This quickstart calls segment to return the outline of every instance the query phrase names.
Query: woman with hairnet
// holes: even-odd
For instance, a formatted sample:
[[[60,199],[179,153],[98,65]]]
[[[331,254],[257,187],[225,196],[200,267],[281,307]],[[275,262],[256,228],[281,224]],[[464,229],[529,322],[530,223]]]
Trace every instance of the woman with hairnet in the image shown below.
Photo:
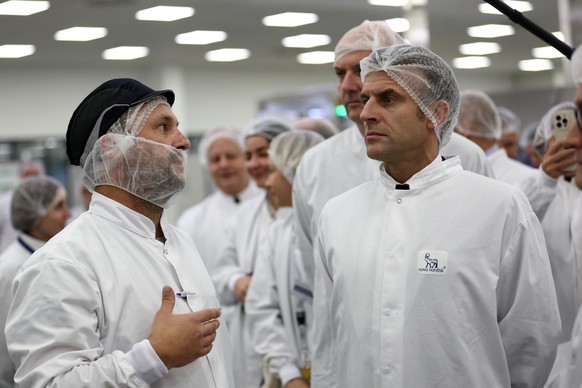
[[[259,244],[264,238],[267,228],[277,217],[278,199],[267,192],[265,195],[260,195],[249,200],[237,209],[228,222],[225,232],[227,241],[212,278],[222,305],[236,307],[229,329],[233,348],[233,363],[235,386],[239,388],[258,387],[261,381],[261,357],[253,348],[250,335],[250,328],[246,319],[245,300],[256,262]],[[290,126],[280,120],[267,117],[252,122],[244,131],[246,167],[251,177],[259,188],[266,189],[266,182],[269,175],[269,145],[278,135],[291,130]]]
[[[0,376],[0,387],[16,387],[14,380],[15,368],[8,355],[4,328],[12,299],[12,292],[11,288],[14,277],[21,266],[34,252],[64,228],[71,213],[66,203],[66,193],[62,184],[55,179],[45,176],[28,178],[18,185],[13,192],[10,209],[12,226],[19,232],[17,238],[0,256]]]
[[[307,387],[310,368],[307,340],[307,328],[306,313],[309,314],[312,301],[310,287],[306,285],[306,278],[297,244],[292,209],[292,185],[296,170],[305,151],[322,141],[323,137],[316,133],[308,131],[284,133],[273,140],[269,148],[270,162],[270,172],[266,184],[271,195],[276,198],[278,203],[277,220],[270,225],[263,240],[260,245],[253,279],[249,288],[245,304],[249,324],[251,328],[252,340],[255,349],[263,358],[266,383],[274,378],[284,387],[293,388]],[[264,384],[269,388],[273,385]]]

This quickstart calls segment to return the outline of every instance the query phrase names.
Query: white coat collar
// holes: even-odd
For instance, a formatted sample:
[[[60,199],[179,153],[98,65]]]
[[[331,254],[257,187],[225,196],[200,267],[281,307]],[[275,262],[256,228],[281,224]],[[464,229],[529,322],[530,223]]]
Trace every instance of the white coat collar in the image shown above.
[[[120,226],[144,237],[155,239],[155,225],[149,218],[125,206],[118,202],[96,192],[94,192],[92,198],[88,211],[96,215],[106,219]],[[164,210],[160,221],[162,230],[165,231],[169,229],[169,225]],[[168,238],[167,234],[165,237]]]
[[[463,170],[459,156],[454,156],[443,161],[440,153],[433,161],[423,169],[411,177],[405,184],[409,185],[409,190],[416,190],[431,186],[451,177],[452,176]],[[380,164],[379,170],[380,180],[387,190],[395,190],[399,182],[395,181],[391,176],[387,174],[382,164]]]
[[[250,180],[247,186],[238,196],[239,200],[240,200],[238,204],[242,203],[260,194],[263,190],[257,187],[254,181]],[[218,194],[224,202],[234,202],[234,196],[224,193],[221,189],[217,189]]]
[[[19,233],[19,238],[23,240],[25,244],[26,244],[34,251],[35,251],[42,247],[46,242],[38,239],[25,233]]]

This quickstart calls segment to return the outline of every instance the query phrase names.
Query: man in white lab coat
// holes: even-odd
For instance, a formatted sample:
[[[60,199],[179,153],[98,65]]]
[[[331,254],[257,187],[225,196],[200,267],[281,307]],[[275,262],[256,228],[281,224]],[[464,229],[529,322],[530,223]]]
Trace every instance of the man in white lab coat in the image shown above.
[[[175,94],[169,90],[156,91],[133,79],[114,79],[101,84],[83,100],[72,116],[67,131],[67,154],[72,164],[83,166],[85,182],[93,194],[89,209],[34,254],[23,266],[13,282],[13,302],[5,329],[10,356],[17,368],[15,379],[20,386],[75,387],[119,386],[134,387],[233,387],[232,372],[228,357],[230,351],[226,327],[221,323],[219,306],[211,280],[191,240],[167,221],[164,211],[184,187],[186,151],[191,145],[178,128],[178,121],[171,108]]]
[[[322,208],[329,199],[371,179],[379,162],[367,157],[363,137],[364,127],[359,117],[362,107],[360,96],[362,85],[359,62],[375,48],[405,42],[400,35],[392,31],[385,21],[366,21],[350,30],[336,43],[334,68],[337,78],[339,92],[349,118],[354,124],[337,135],[308,151],[300,164],[293,187],[293,209],[297,224],[298,240],[309,284],[313,286],[315,314],[326,314],[326,310],[318,305],[318,293],[324,291],[323,286],[314,275],[313,260],[313,242],[317,233],[317,221]],[[330,357],[334,352],[331,346],[328,328],[320,326],[315,315],[312,337],[312,377],[311,382],[313,387],[331,388],[335,382],[323,379],[331,366]],[[474,144],[461,136],[454,134],[443,155],[460,155],[464,168],[489,176],[494,176],[482,150]]]
[[[11,196],[10,217],[12,225],[19,233],[16,239],[0,256],[0,308],[0,386],[8,388],[16,386],[14,382],[14,366],[9,357],[4,330],[7,316],[12,300],[11,288],[13,279],[21,266],[33,253],[64,228],[71,212],[66,203],[66,195],[65,190],[61,183],[55,179],[48,177],[43,176],[27,178],[16,187]]]
[[[458,157],[444,158],[439,150],[450,138],[459,110],[459,92],[453,72],[446,62],[426,48],[408,45],[397,45],[375,50],[361,62],[363,84],[361,117],[365,126],[365,138],[368,156],[382,162],[372,180],[327,202],[321,214],[315,250],[327,292],[333,340],[336,344],[337,384],[341,387],[540,387],[545,381],[554,360],[560,325],[555,293],[541,226],[523,193],[507,184],[463,170]]]

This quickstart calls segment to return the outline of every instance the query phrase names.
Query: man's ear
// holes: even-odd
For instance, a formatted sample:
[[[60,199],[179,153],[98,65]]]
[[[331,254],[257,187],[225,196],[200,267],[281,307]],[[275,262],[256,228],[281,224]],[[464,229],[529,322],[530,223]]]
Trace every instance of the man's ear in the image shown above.
[[[449,105],[446,101],[442,100],[437,100],[431,104],[430,109],[439,124],[444,122],[448,114],[449,110]],[[434,130],[435,127],[433,122],[429,120],[429,124],[428,124],[430,129]]]

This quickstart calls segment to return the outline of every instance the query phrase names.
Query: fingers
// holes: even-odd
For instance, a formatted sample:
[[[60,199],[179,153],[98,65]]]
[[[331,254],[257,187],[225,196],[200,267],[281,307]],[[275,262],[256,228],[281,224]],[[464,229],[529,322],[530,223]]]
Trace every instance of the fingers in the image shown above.
[[[197,321],[201,323],[204,323],[209,321],[218,319],[221,315],[221,310],[219,309],[204,309],[206,310],[201,310],[194,313],[193,313],[195,316]]]
[[[164,286],[162,290],[162,304],[159,311],[162,313],[167,314],[172,314],[174,308],[175,302],[175,295],[173,289],[169,286]]]

